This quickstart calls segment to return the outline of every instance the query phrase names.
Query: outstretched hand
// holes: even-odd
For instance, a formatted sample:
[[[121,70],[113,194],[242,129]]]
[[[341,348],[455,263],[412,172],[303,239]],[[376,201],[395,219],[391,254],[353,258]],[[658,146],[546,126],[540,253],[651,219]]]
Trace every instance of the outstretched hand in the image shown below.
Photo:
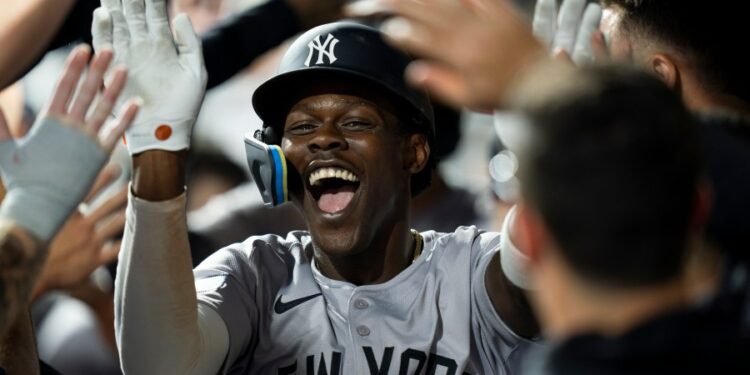
[[[123,187],[88,212],[75,211],[68,219],[50,243],[48,258],[45,263],[33,294],[37,296],[49,290],[71,288],[81,284],[99,267],[115,261],[119,253],[120,245],[119,237],[124,229],[128,186]],[[88,204],[119,176],[119,168],[115,165],[109,165],[103,169],[83,203]]]
[[[550,48],[551,53],[558,57],[562,56],[573,61],[577,65],[585,64],[593,62],[595,58],[595,54],[592,48],[592,43],[597,33],[602,15],[602,8],[597,4],[593,3],[587,4],[587,0],[564,0],[558,11],[557,0],[537,0],[533,21],[534,34]]]
[[[335,21],[343,17],[343,7],[347,1],[345,0],[286,0],[287,4],[294,10],[301,22],[303,29],[308,29],[316,26],[322,24]]]
[[[201,42],[195,33],[186,14],[178,14],[173,21],[173,30],[170,29],[165,0],[102,0],[102,6],[95,11],[92,29],[94,48],[98,51],[113,46],[115,62],[128,67],[131,76],[124,90],[126,96],[137,96],[143,99],[143,106],[131,129],[126,134],[126,142],[131,155],[154,149],[175,151],[189,148],[192,127],[197,117],[204,95],[207,76],[203,62]]]
[[[126,105],[117,122],[102,129],[116,102],[128,77],[125,68],[115,68],[106,89],[102,90],[105,73],[112,60],[112,51],[104,48],[92,60],[84,79],[80,81],[91,54],[89,46],[79,46],[71,53],[49,104],[32,128],[28,136],[20,140],[13,139],[5,121],[0,117],[0,171],[7,190],[6,196],[0,208],[0,217],[12,221],[45,242],[50,240],[69,215],[86,195],[117,141],[136,116],[138,109],[137,100]]]
[[[454,105],[486,110],[502,105],[507,91],[514,80],[527,66],[539,60],[545,49],[533,35],[530,28],[509,2],[493,0],[436,1],[428,3],[422,0],[368,0],[354,3],[346,9],[351,16],[370,16],[378,14],[389,14],[394,16],[383,25],[382,29],[394,45],[423,58],[411,64],[407,71],[407,77],[413,84],[427,89],[447,103]]]

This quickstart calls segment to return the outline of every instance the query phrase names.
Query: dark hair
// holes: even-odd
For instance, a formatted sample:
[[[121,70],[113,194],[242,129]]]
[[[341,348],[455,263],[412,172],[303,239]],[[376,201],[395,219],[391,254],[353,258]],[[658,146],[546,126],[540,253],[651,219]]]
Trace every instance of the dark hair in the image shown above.
[[[747,34],[744,6],[745,2],[733,0],[716,0],[711,2],[687,0],[601,0],[602,6],[613,6],[623,11],[621,25],[624,31],[636,38],[643,38],[664,43],[673,47],[692,61],[702,80],[702,85],[717,93],[734,96],[746,102],[750,102],[750,58],[739,50],[743,47],[738,45],[738,37]]]
[[[678,276],[682,266],[702,165],[696,130],[679,97],[654,77],[629,68],[596,67],[572,71],[563,78],[559,76],[536,87],[533,96],[521,102],[528,119],[530,134],[527,142],[519,149],[520,173],[524,198],[537,211],[571,267],[586,280],[613,287],[633,287],[657,284]]]

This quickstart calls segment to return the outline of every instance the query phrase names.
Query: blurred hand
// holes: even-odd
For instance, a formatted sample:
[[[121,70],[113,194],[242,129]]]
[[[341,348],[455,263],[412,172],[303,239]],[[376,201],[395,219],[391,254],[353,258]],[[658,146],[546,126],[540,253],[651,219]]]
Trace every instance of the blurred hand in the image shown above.
[[[79,82],[90,56],[90,50],[87,45],[76,48],[69,57],[49,105],[26,137],[18,141],[13,139],[4,120],[0,118],[0,171],[7,190],[6,196],[0,208],[0,217],[7,219],[20,226],[43,242],[49,241],[85,196],[119,138],[135,117],[139,106],[134,102],[128,104],[117,123],[100,132],[124,86],[127,74],[123,68],[115,69],[107,89],[100,92],[103,82],[103,77],[112,59],[112,51],[104,49],[92,59],[88,71],[79,88]],[[89,110],[95,101],[93,111]]]
[[[88,279],[91,273],[100,266],[113,262],[117,258],[120,247],[120,242],[118,238],[123,232],[125,221],[125,209],[128,193],[128,186],[123,186],[117,193],[107,199],[89,213],[83,214],[79,211],[74,212],[53,239],[50,245],[49,254],[34,292],[35,297],[54,289],[68,289],[79,285]],[[119,175],[119,168],[113,164],[104,168],[84,201],[87,205],[94,198]]]
[[[509,2],[492,0],[436,1],[428,3],[422,0],[367,0],[355,3],[347,8],[349,14],[355,16],[369,16],[384,12],[396,15],[383,24],[382,29],[394,45],[425,59],[413,63],[407,70],[407,79],[416,85],[427,89],[447,103],[487,111],[503,104],[505,94],[516,77],[528,66],[543,58],[545,49],[532,34],[531,30]]]
[[[198,34],[201,34],[219,22],[227,13],[227,0],[173,0],[168,2],[169,10],[169,14],[174,14],[185,13],[189,15],[193,27]]]
[[[114,48],[115,60],[129,69],[130,78],[124,90],[126,96],[137,96],[143,99],[142,108],[132,127],[126,134],[126,142],[131,155],[154,149],[175,151],[189,148],[192,127],[197,117],[204,95],[207,77],[202,56],[201,41],[195,33],[186,14],[178,14],[173,21],[174,37],[170,29],[165,0],[130,0],[102,0],[103,7],[95,10],[92,31],[95,49],[99,50],[111,44]]]
[[[343,7],[347,0],[286,0],[287,4],[294,10],[301,22],[303,29],[308,29],[318,25],[335,21],[343,18]]]
[[[623,36],[618,30],[620,19],[616,11],[609,9],[604,9],[599,29],[594,34],[591,41],[593,54],[596,61],[602,63],[608,63],[612,62],[616,63],[629,64],[633,63],[632,47],[628,38]],[[605,39],[605,34],[608,35]]]
[[[592,50],[592,42],[594,34],[597,33],[602,15],[602,9],[598,4],[592,3],[587,5],[587,0],[563,0],[558,17],[557,0],[537,0],[533,21],[534,34],[549,47],[551,52],[557,57],[567,60],[571,60],[578,65],[594,62],[594,54]]]

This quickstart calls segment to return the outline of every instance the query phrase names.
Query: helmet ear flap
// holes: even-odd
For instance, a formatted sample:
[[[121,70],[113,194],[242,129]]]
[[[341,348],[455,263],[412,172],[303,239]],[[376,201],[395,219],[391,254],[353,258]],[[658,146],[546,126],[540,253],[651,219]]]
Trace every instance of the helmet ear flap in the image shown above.
[[[271,145],[276,145],[280,144],[280,139],[272,126],[268,126],[264,124],[261,129],[255,131],[254,138],[264,143]]]

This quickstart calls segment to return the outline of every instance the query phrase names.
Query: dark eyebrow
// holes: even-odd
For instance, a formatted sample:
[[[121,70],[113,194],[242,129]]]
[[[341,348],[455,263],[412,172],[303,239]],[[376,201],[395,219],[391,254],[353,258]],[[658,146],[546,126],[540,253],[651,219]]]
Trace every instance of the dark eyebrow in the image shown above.
[[[339,108],[343,107],[366,106],[375,108],[376,109],[378,108],[375,104],[369,101],[363,99],[343,98],[337,98],[339,99],[322,101],[308,102],[304,103],[295,105],[290,111],[302,111],[313,112],[318,110],[322,107],[331,105],[331,101],[334,106]]]

